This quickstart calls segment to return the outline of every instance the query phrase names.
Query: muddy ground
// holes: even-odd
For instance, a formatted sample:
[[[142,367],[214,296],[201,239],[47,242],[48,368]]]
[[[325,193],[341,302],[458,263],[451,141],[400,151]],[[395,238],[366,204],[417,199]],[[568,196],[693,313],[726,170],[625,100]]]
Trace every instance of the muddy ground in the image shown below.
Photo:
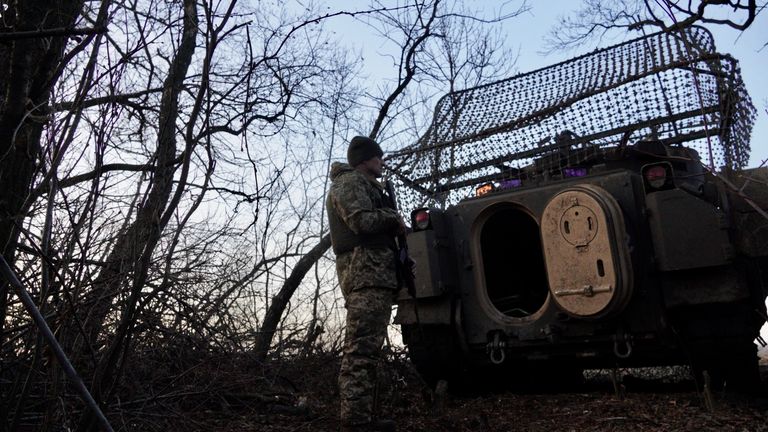
[[[386,364],[386,385],[389,390],[381,395],[382,415],[398,420],[398,431],[728,431],[768,431],[768,398],[718,393],[712,394],[710,409],[703,393],[690,378],[686,368],[664,368],[648,370],[618,370],[618,376],[622,377],[617,389],[608,371],[587,371],[586,383],[576,388],[544,392],[527,392],[497,391],[439,398],[427,388],[406,360],[394,360]],[[123,405],[119,424],[113,425],[124,430],[216,431],[338,431],[337,356],[319,356],[272,363],[271,367],[244,366],[242,359],[221,358],[190,371],[149,405],[140,406]],[[203,389],[195,383],[205,383]]]

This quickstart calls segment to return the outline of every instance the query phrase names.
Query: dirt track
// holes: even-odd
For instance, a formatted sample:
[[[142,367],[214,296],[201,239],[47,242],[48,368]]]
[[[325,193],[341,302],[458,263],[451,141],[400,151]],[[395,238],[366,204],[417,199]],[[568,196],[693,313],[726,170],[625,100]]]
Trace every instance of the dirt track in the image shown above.
[[[717,393],[713,395],[713,411],[708,410],[703,395],[691,380],[678,376],[650,380],[628,376],[624,378],[618,396],[608,374],[603,372],[588,374],[587,384],[574,391],[543,394],[539,393],[519,394],[508,392],[459,397],[447,396],[442,412],[435,413],[432,395],[412,372],[407,363],[392,363],[390,367],[389,391],[382,398],[382,410],[386,416],[397,419],[399,431],[635,431],[768,431],[768,399]],[[271,378],[260,384],[270,382],[273,387],[260,389],[260,393],[273,392],[273,397],[240,400],[229,398],[229,403],[208,405],[209,410],[188,412],[184,420],[193,422],[184,430],[203,428],[207,430],[228,431],[338,431],[337,396],[335,382],[336,361],[327,360],[308,360],[300,368],[288,367],[272,373]]]

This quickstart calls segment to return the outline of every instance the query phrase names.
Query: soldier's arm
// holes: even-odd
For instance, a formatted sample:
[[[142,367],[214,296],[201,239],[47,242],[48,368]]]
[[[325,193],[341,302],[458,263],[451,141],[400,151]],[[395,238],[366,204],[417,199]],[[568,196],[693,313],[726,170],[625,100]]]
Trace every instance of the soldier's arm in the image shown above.
[[[366,187],[358,182],[346,182],[339,185],[332,193],[332,198],[340,216],[351,230],[357,234],[395,233],[399,227],[401,218],[395,210],[388,208],[374,208]]]

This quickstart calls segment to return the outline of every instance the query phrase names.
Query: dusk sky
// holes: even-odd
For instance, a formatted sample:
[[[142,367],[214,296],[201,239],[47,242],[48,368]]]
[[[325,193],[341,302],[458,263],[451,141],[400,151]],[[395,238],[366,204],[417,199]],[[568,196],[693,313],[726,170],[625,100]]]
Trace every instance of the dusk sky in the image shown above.
[[[612,32],[601,40],[596,40],[575,50],[564,52],[544,53],[546,35],[557,25],[558,17],[572,13],[583,3],[579,0],[556,1],[529,1],[530,10],[522,15],[508,20],[501,25],[506,34],[508,46],[518,52],[516,71],[522,73],[545,67],[587,52],[641,36],[639,32],[627,33]],[[747,89],[757,110],[758,115],[752,137],[750,167],[757,166],[768,157],[768,87],[765,82],[768,71],[768,48],[764,47],[768,40],[768,16],[763,9],[749,29],[742,32],[723,26],[708,26],[715,38],[717,51],[731,55],[739,60]],[[363,67],[371,79],[391,77],[396,71],[385,54],[393,49],[383,39],[374,35],[371,29],[348,17],[338,17],[327,23],[349,46],[361,50],[365,59]],[[510,12],[521,2],[498,1],[466,2],[470,8],[484,9],[487,18],[497,11]],[[365,10],[366,2],[353,2],[338,0],[326,0],[320,4],[327,4],[330,10]],[[398,3],[383,1],[384,7]]]

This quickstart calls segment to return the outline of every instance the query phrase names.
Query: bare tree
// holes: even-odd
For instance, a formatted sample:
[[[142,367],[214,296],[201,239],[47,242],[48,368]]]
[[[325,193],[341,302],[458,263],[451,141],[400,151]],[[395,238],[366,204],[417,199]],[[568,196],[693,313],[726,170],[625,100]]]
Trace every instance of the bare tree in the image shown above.
[[[743,31],[751,26],[761,9],[755,0],[707,0],[689,1],[667,0],[583,0],[583,7],[573,14],[562,17],[557,25],[547,36],[547,45],[549,50],[574,48],[583,44],[594,38],[602,38],[611,30],[639,31],[645,29],[654,29],[672,31],[696,24],[722,25]]]
[[[164,391],[139,378],[152,372],[139,358],[160,369],[178,367],[157,353],[181,353],[192,358],[199,353],[255,351],[263,360],[277,335],[282,348],[308,340],[334,311],[322,309],[326,297],[335,308],[334,275],[324,258],[330,245],[322,214],[327,167],[351,131],[372,124],[370,133],[393,145],[414,140],[431,104],[422,103],[449,89],[495,78],[511,67],[495,48],[501,42],[480,29],[486,24],[458,6],[461,2],[411,1],[392,7],[377,3],[362,11],[323,12],[266,6],[241,0],[215,1],[107,0],[99,2],[68,2],[66,8],[41,2],[0,2],[0,75],[6,96],[0,104],[4,138],[2,174],[2,207],[5,253],[15,259],[16,269],[102,404],[111,403],[125,386],[137,386],[152,394]],[[49,403],[67,392],[66,380],[49,357],[17,300],[3,293],[0,350],[10,366],[0,371],[4,411],[11,424],[34,413],[44,431],[60,425],[92,430],[92,419],[75,402]],[[365,93],[356,60],[339,49],[322,24],[338,17],[353,17],[369,24],[372,32],[398,45],[393,79]],[[315,283],[307,297],[294,296],[311,268],[316,268]],[[27,80],[18,88],[10,78],[18,76]],[[462,40],[480,41],[468,51]],[[14,25],[22,17],[35,25]]]
[[[160,317],[172,311],[173,302],[184,307],[186,321],[203,330],[240,288],[271,272],[276,262],[294,255],[291,244],[269,249],[242,277],[224,284],[216,274],[208,277],[223,286],[219,296],[195,296],[194,291],[209,286],[203,276],[185,282],[208,264],[210,246],[232,234],[222,230],[200,233],[201,245],[183,245],[195,223],[196,213],[217,193],[236,213],[241,206],[250,206],[264,230],[264,245],[277,229],[269,202],[282,202],[274,193],[285,193],[280,168],[265,170],[258,146],[289,128],[313,102],[322,99],[324,75],[334,51],[322,43],[323,34],[313,31],[314,17],[295,18],[233,2],[162,2],[138,0],[115,4],[103,2],[97,14],[89,9],[72,17],[100,25],[110,15],[109,32],[77,30],[61,33],[70,23],[28,32],[23,26],[3,43],[72,34],[106,38],[107,44],[97,44],[86,56],[74,51],[48,64],[12,51],[27,63],[3,63],[3,69],[46,85],[45,98],[54,87],[59,101],[42,101],[20,113],[26,123],[15,124],[13,139],[27,122],[37,132],[24,134],[25,150],[10,154],[28,158],[42,181],[33,189],[31,176],[26,184],[3,189],[32,211],[14,210],[2,228],[25,234],[20,272],[42,302],[51,303],[49,318],[55,322],[80,367],[94,370],[92,381],[97,399],[106,399],[125,370],[136,334],[166,326]],[[20,324],[12,343],[2,345],[3,352],[21,361],[40,349],[28,324]],[[54,211],[54,248],[39,248],[40,220],[34,212],[52,203]],[[46,14],[35,1],[4,8],[3,18],[13,18],[17,8],[37,17],[57,15],[57,9]],[[51,264],[54,282],[45,292],[39,287],[39,260]],[[62,77],[58,85],[28,71],[38,64]],[[241,164],[251,165],[254,182],[237,182]],[[11,106],[3,106],[4,122],[13,123]],[[22,323],[13,302],[11,323]],[[60,388],[58,374],[52,373],[52,389]],[[90,418],[81,421],[81,430],[90,428]],[[35,164],[46,155],[45,171]],[[15,385],[6,393],[16,395],[20,385]],[[72,151],[70,157],[62,151],[67,145]],[[185,260],[185,252],[200,255]],[[33,86],[22,83],[18,91]],[[22,408],[23,395],[16,405]]]
[[[391,39],[399,48],[398,56],[395,60],[397,75],[392,88],[381,96],[375,98],[378,107],[369,136],[373,138],[379,137],[386,126],[392,124],[394,112],[401,113],[409,109],[408,103],[403,103],[410,87],[415,86],[422,80],[432,80],[443,92],[455,84],[459,78],[463,78],[465,84],[499,77],[499,73],[507,70],[500,50],[493,44],[485,45],[483,49],[458,51],[467,48],[461,45],[461,40],[494,40],[488,33],[475,26],[464,26],[462,31],[453,33],[440,31],[450,28],[453,22],[470,21],[479,21],[469,13],[461,12],[455,3],[445,3],[440,0],[428,1],[414,1],[409,8],[388,10],[380,9],[376,14],[368,15],[371,20],[370,24],[383,37]],[[254,351],[255,357],[261,361],[265,360],[286,307],[308,272],[319,258],[327,252],[331,244],[329,234],[323,233],[318,243],[298,261],[267,309],[264,321],[257,335]],[[509,19],[523,12],[526,6],[523,2],[520,7],[508,14],[487,20],[489,24]],[[453,68],[442,65],[439,59],[447,57],[454,59]],[[488,56],[485,60],[473,65],[474,55]],[[446,75],[451,78],[443,79]]]
[[[0,83],[2,90],[0,101],[0,181],[3,186],[0,192],[0,243],[4,257],[10,264],[15,262],[19,237],[31,207],[30,194],[35,177],[41,174],[46,166],[53,169],[66,151],[66,146],[61,143],[42,144],[41,140],[50,121],[48,106],[53,92],[65,68],[75,56],[87,49],[97,35],[102,34],[105,15],[100,15],[92,27],[82,21],[83,1],[72,1],[61,4],[32,0],[23,2],[0,1]],[[0,347],[6,343],[7,330],[8,296],[7,284],[3,281],[0,285]],[[23,386],[17,406],[22,407],[33,375],[29,374]],[[18,379],[13,386],[0,388],[4,399],[20,385]],[[0,409],[0,418],[5,418],[10,404],[3,403]],[[80,96],[85,95],[87,85],[80,85]],[[39,360],[39,339],[35,357]],[[13,422],[18,422],[18,411]],[[47,277],[46,266],[43,273]]]
[[[40,139],[48,119],[46,112],[51,92],[61,72],[61,63],[65,64],[79,51],[85,49],[94,36],[90,34],[76,46],[67,51],[67,42],[80,23],[80,11],[84,5],[82,1],[67,2],[65,6],[56,8],[44,1],[9,2],[3,1],[0,5],[0,19],[3,25],[0,29],[0,82],[2,86],[0,105],[0,181],[3,186],[0,192],[0,243],[3,255],[9,263],[14,261],[20,226],[27,210],[24,206],[42,155]],[[4,282],[0,287],[0,336],[5,322],[7,295],[7,287]]]

